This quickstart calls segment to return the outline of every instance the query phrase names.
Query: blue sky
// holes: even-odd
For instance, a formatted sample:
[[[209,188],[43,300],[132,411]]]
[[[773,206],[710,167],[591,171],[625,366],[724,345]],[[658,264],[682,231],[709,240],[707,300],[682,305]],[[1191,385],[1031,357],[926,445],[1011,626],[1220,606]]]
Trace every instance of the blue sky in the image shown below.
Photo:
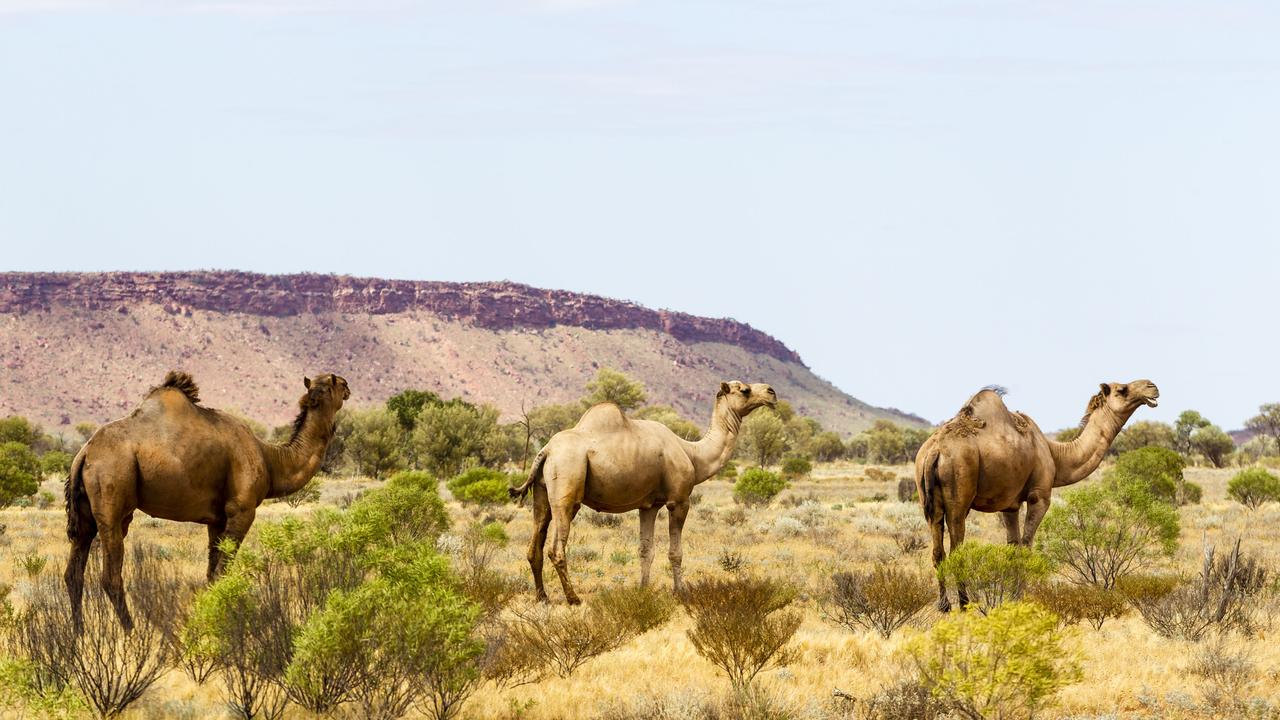
[[[473,0],[458,3],[327,0],[0,0],[0,227],[5,269],[64,270],[231,268],[266,272],[313,271],[417,279],[516,281],[631,299],[652,306],[744,320],[785,340],[819,373],[857,397],[943,419],[982,384],[1006,384],[1012,404],[1052,427],[1074,424],[1098,381],[1150,377],[1163,388],[1162,407],[1141,416],[1165,420],[1192,406],[1227,428],[1239,427],[1260,402],[1280,400],[1275,287],[1280,248],[1280,3],[892,0],[873,2],[774,0],[635,2],[596,0]]]

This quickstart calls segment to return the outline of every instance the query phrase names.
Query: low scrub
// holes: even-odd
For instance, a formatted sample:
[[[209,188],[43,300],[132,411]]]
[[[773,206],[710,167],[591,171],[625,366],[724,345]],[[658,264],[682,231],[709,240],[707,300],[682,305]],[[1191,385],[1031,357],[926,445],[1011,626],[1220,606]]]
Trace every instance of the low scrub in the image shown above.
[[[1065,637],[1055,614],[1033,603],[1013,602],[994,608],[986,615],[970,612],[960,612],[940,620],[929,633],[913,640],[906,648],[923,683],[932,693],[964,718],[1032,718],[1051,703],[1057,690],[1081,679],[1079,659],[1065,647]]]
[[[1241,554],[1238,539],[1231,552],[1219,557],[1212,546],[1206,546],[1200,574],[1189,580],[1144,577],[1131,579],[1121,585],[1121,589],[1153,630],[1164,637],[1200,641],[1212,632],[1219,633],[1236,630],[1248,635],[1255,630],[1253,609],[1266,587],[1267,571],[1254,558]]]
[[[833,575],[831,585],[822,602],[824,615],[828,620],[854,631],[861,629],[873,630],[886,638],[913,618],[934,599],[936,590],[930,579],[916,572],[891,565],[881,565],[870,571],[858,573],[843,572]]]
[[[1021,598],[1027,588],[1046,579],[1052,568],[1051,563],[1042,555],[1029,548],[1015,545],[967,542],[951,552],[938,567],[939,577],[966,589],[971,603],[985,613],[1008,601]]]
[[[536,606],[512,609],[513,618],[497,631],[494,655],[487,668],[488,676],[506,686],[517,686],[536,682],[550,675],[567,678],[584,664],[594,658],[623,646],[639,635],[661,626],[670,620],[675,606],[669,595],[644,588],[630,587],[603,591],[596,594],[581,608]]]
[[[680,601],[693,620],[695,626],[686,633],[697,652],[725,673],[736,693],[746,693],[757,673],[769,668],[786,665],[794,657],[789,642],[801,623],[800,613],[784,609],[795,599],[795,589],[776,580],[750,577],[738,577],[731,579],[708,579],[689,583]]]
[[[1100,630],[1106,620],[1123,616],[1129,607],[1126,596],[1118,590],[1088,584],[1068,583],[1041,583],[1030,588],[1025,597],[1053,612],[1065,624],[1072,624],[1086,620],[1094,629]]]

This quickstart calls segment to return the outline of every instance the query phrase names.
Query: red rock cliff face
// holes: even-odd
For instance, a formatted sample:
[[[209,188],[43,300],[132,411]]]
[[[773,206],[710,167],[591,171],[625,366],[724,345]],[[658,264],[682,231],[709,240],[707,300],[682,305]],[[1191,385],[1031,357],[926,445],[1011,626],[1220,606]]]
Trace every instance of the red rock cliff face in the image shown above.
[[[800,356],[773,337],[735,320],[704,318],[672,311],[656,311],[628,302],[558,290],[544,290],[509,282],[463,283],[388,280],[319,274],[265,275],[230,271],[226,272],[106,273],[0,273],[0,313],[23,313],[58,306],[106,310],[135,303],[153,303],[176,313],[188,308],[279,317],[328,312],[382,314],[422,311],[492,329],[543,328],[560,325],[597,329],[645,329],[662,331],[683,342],[720,342],[803,365]]]

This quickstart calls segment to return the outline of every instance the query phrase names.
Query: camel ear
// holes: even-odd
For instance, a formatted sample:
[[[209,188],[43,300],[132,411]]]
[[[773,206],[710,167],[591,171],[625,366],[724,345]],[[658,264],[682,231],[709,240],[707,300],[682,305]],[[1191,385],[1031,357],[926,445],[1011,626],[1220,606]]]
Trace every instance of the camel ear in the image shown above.
[[[311,388],[312,382],[310,378],[308,377],[304,377],[304,384],[305,388],[309,390]]]
[[[721,397],[726,395],[730,393],[730,385],[726,382],[722,382],[718,393],[716,397]]]
[[[1111,392],[1111,388],[1109,384],[1105,383],[1100,383],[1100,389],[1101,393],[1104,397],[1109,396]]]

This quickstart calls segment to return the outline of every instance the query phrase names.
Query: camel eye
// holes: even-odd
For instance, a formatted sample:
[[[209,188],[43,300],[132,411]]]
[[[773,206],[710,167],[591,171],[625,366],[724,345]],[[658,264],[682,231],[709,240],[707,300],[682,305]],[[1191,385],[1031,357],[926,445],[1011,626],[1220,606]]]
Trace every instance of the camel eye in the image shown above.
[[[1123,386],[1118,389],[1118,393],[1121,395],[1127,395],[1128,390],[1127,386]]]
[[[748,386],[748,388],[743,388],[741,393],[745,396],[749,396],[751,394],[751,390]]]

